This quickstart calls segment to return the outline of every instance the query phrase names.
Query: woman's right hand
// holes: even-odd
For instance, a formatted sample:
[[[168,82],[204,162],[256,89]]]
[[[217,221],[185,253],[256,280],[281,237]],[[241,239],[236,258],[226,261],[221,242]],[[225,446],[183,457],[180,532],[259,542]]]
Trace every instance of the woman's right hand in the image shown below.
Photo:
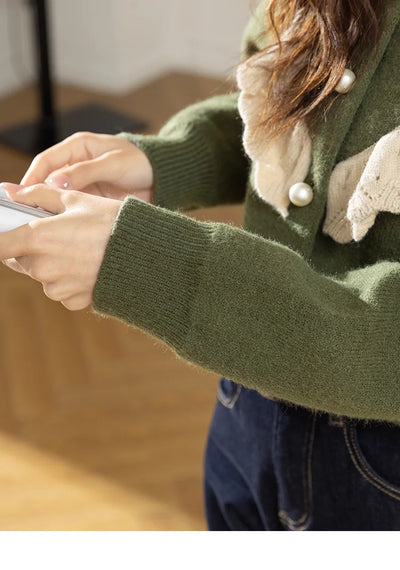
[[[132,143],[126,139],[111,135],[86,132],[78,132],[37,155],[34,159],[21,181],[21,185],[28,186],[45,182],[63,189],[80,190],[90,194],[122,200],[129,195],[134,195],[143,201],[154,203],[153,173],[151,165],[145,154]]]

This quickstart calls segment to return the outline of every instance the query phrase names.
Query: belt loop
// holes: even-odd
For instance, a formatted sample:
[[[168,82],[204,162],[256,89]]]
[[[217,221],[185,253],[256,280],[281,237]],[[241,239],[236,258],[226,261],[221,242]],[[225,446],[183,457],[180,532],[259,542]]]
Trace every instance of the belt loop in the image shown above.
[[[328,419],[328,424],[334,427],[343,427],[344,421],[343,423],[343,418],[342,416],[338,416],[333,414],[329,414]]]

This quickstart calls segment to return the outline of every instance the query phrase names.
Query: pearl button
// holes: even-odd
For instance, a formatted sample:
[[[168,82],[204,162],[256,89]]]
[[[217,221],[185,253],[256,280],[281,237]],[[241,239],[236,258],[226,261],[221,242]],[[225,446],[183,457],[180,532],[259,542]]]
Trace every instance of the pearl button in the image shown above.
[[[335,91],[341,94],[345,94],[349,92],[352,88],[355,82],[356,78],[354,72],[349,69],[345,69],[341,79],[335,88]]]
[[[295,205],[301,207],[306,206],[312,202],[313,198],[313,191],[310,185],[303,183],[295,183],[289,190],[289,197],[291,202]]]

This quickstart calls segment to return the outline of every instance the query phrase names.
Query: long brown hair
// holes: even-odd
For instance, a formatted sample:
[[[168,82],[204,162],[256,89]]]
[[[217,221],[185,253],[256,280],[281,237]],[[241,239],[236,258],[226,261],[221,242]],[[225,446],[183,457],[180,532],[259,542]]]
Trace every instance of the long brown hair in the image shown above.
[[[381,23],[384,7],[389,0],[269,0],[266,16],[266,29],[273,33],[276,41],[265,50],[275,47],[278,54],[267,90],[265,107],[260,126],[273,137],[277,136],[300,120],[312,115],[315,110],[324,108],[325,112],[334,100],[333,93],[346,68],[353,68],[361,62],[364,56],[369,55],[378,44],[381,32]],[[296,72],[287,73],[295,61],[297,63]]]

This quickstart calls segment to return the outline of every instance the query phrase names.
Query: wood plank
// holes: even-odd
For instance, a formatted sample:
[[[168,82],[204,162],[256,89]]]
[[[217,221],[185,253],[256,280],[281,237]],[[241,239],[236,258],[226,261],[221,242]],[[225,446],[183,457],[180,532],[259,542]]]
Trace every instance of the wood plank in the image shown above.
[[[8,331],[3,337],[2,350],[4,355],[3,364],[4,372],[8,380],[8,385],[15,416],[18,421],[23,421],[44,413],[51,408],[54,394],[46,354],[46,347],[38,336],[33,305],[32,296],[40,294],[40,289],[28,281],[26,277],[19,275],[18,284],[16,281],[16,286],[2,285],[2,293],[0,297],[0,310],[2,326]]]
[[[103,319],[87,311],[72,313],[45,297],[40,284],[0,266],[0,499],[0,530],[203,530],[205,526],[202,493],[202,464],[208,426],[215,402],[215,392],[218,376],[195,367],[178,358],[164,345],[143,332],[111,319]],[[69,108],[90,101],[109,105],[119,110],[141,116],[149,121],[148,132],[156,132],[173,113],[193,102],[228,90],[230,86],[212,78],[172,72],[135,91],[118,96],[105,95],[64,85],[57,87],[56,99],[60,108]],[[0,128],[33,118],[36,113],[36,93],[31,86],[0,100]],[[32,158],[1,145],[0,180],[19,182]],[[196,210],[187,214],[201,220],[219,220],[240,225],[243,213],[242,205]]]

